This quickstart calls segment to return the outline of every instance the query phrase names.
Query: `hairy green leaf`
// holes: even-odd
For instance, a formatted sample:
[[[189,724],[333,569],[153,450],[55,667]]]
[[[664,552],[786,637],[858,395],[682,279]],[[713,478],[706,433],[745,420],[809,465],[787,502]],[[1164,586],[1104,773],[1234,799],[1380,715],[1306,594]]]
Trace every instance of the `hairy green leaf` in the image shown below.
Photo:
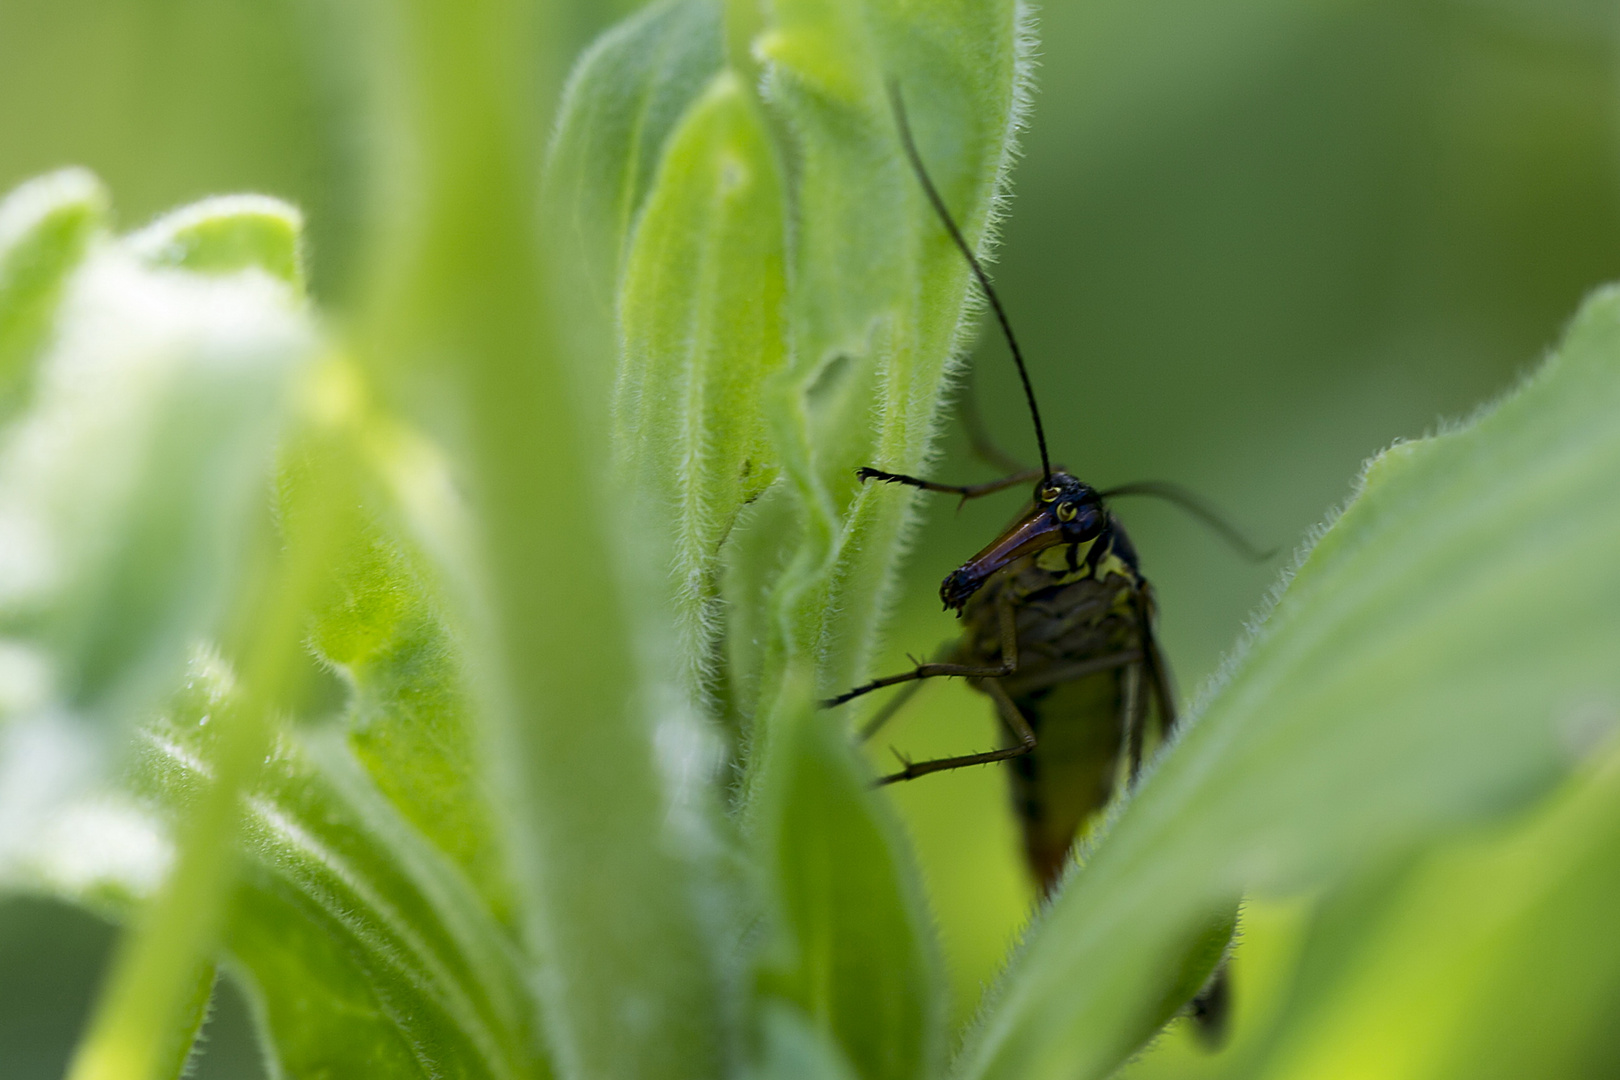
[[[622,348],[616,397],[615,446],[629,475],[643,487],[670,552],[675,593],[674,612],[684,631],[686,662],[693,669],[709,668],[717,613],[719,553],[743,506],[759,496],[774,478],[764,424],[757,407],[763,382],[785,359],[784,205],[773,152],[756,105],[734,75],[720,75],[691,107],[669,142],[627,258],[621,297]]]
[[[666,141],[722,63],[720,5],[714,0],[663,0],[651,4],[598,39],[577,62],[561,101],[555,135],[546,162],[544,186],[547,231],[556,238],[557,265],[566,270],[557,284],[572,313],[564,328],[577,355],[591,359],[587,369],[601,377],[603,392],[609,386],[620,301],[618,293],[632,234],[654,180]]]
[[[310,645],[341,673],[351,693],[347,714],[348,739],[357,757],[397,810],[461,868],[503,922],[516,918],[508,864],[485,776],[488,754],[480,747],[474,697],[460,643],[434,602],[439,590],[406,547],[375,524],[361,525],[337,571],[334,595],[316,618]]]
[[[221,943],[224,965],[250,993],[270,1057],[285,1076],[468,1077],[515,1078],[549,1075],[538,1041],[519,948],[463,873],[404,818],[354,761],[336,733],[284,734],[259,782],[245,797],[244,859]],[[40,834],[8,863],[0,862],[0,885],[48,893],[123,920],[156,889],[173,860],[172,832],[182,824],[212,776],[218,729],[237,693],[225,662],[206,650],[194,657],[184,685],[162,718],[141,728],[135,765],[119,787],[81,795],[37,820]],[[51,757],[37,729],[25,750],[36,767]],[[190,1039],[175,1043],[176,1076]]]
[[[664,143],[721,64],[720,9],[712,0],[659,0],[604,35],[578,60],[560,106],[557,132],[548,157],[546,181],[549,195],[564,212],[568,258],[592,279],[601,312],[611,316],[618,275],[635,220],[654,181]]]
[[[916,472],[929,452],[946,376],[963,322],[967,270],[905,161],[891,101],[891,87],[905,99],[925,158],[968,236],[983,238],[1016,123],[1020,29],[1012,3],[973,3],[938,9],[853,0],[793,0],[775,5],[755,49],[766,64],[766,91],[791,168],[790,364],[770,380],[763,405],[787,484],[743,524],[728,567],[735,709],[756,718],[749,762],[762,819],[755,821],[772,877],[786,954],[772,971],[783,992],[835,1041],[860,1075],[904,1077],[936,1075],[943,1042],[944,984],[907,855],[886,807],[864,790],[866,779],[835,718],[807,711],[809,693],[843,690],[856,679],[876,637],[910,502],[907,492],[856,491],[853,471],[862,464]],[[774,701],[789,671],[800,673],[799,697]]]
[[[1608,289],[1587,302],[1556,356],[1518,392],[1469,425],[1388,451],[1369,466],[1357,497],[1314,547],[1241,657],[1026,941],[962,1058],[963,1076],[1037,1078],[1107,1075],[1152,1033],[1155,1006],[1201,922],[1245,891],[1272,894],[1316,886],[1434,834],[1522,805],[1557,781],[1592,735],[1590,718],[1620,716],[1620,626],[1613,614],[1620,602],[1620,503],[1611,496],[1620,454],[1620,292]]]
[[[818,691],[837,692],[858,679],[878,633],[913,494],[903,489],[858,490],[853,471],[862,464],[915,473],[929,456],[947,376],[965,321],[968,273],[904,159],[891,102],[891,88],[904,99],[925,162],[969,240],[982,246],[1018,122],[1021,39],[1018,13],[1010,0],[921,6],[862,0],[784,0],[756,44],[767,65],[767,96],[786,136],[785,157],[793,163],[792,364],[776,382],[766,408],[803,525],[792,560],[771,593],[773,641],[761,666],[768,673],[789,657],[815,657]]]
[[[777,1000],[762,1004],[761,1019],[763,1051],[760,1074],[770,1080],[854,1080],[857,1075],[835,1046],[798,1011]]]
[[[401,182],[378,214],[398,245],[377,261],[364,359],[386,392],[408,394],[420,380],[450,415],[457,469],[477,521],[478,605],[468,610],[497,798],[513,820],[515,872],[527,945],[539,966],[532,984],[544,1005],[547,1042],[564,1073],[609,1077],[711,1077],[729,1070],[741,1050],[738,1001],[729,991],[738,966],[727,952],[731,893],[717,866],[724,840],[712,782],[718,758],[710,736],[670,689],[664,657],[675,635],[636,589],[641,580],[608,471],[607,351],[587,351],[569,324],[590,317],[569,288],[587,269],[553,257],[554,221],[535,198],[557,58],[544,48],[550,6],[505,0],[472,9],[449,0],[404,0],[387,6],[396,23],[377,71],[379,98],[405,80],[381,171],[396,170]]]

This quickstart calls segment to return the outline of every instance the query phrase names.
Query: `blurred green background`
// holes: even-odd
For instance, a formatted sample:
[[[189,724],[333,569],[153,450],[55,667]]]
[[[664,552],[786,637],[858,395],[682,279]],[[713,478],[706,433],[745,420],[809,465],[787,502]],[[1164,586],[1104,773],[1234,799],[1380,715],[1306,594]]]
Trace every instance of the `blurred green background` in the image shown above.
[[[1611,0],[1053,0],[1042,10],[1039,88],[995,274],[1026,347],[1057,459],[1100,486],[1138,479],[1179,480],[1218,501],[1258,539],[1288,551],[1345,496],[1361,461],[1396,438],[1418,436],[1501,392],[1548,347],[1586,289],[1620,275],[1620,19]],[[341,307],[364,221],[366,129],[359,94],[359,50],[339,10],[307,0],[10,0],[0,6],[0,187],[63,164],[86,164],[108,181],[124,226],[205,194],[251,189],[293,199],[308,212],[316,292]],[[1018,867],[998,773],[982,770],[934,777],[896,793],[917,841],[964,1014],[1026,912],[1029,894]],[[110,937],[94,920],[28,900],[0,903],[0,1077],[57,1077]],[[1158,505],[1122,506],[1160,596],[1165,643],[1185,696],[1211,673],[1287,559],[1247,566],[1186,518]],[[952,635],[953,621],[937,609],[936,584],[1013,511],[1011,496],[996,505],[933,507],[919,532],[885,667]],[[929,688],[885,738],[915,756],[980,748],[993,738],[987,705],[957,687]],[[1291,959],[1304,917],[1295,906],[1251,910],[1237,972],[1239,1018],[1262,1016]],[[976,352],[982,408],[1002,442],[1026,458],[1034,451],[1003,345],[987,338]],[[200,1077],[253,1076],[256,1071],[240,1001],[228,996],[214,1018]],[[1134,1067],[1143,1076],[1217,1070],[1174,1033]],[[577,47],[634,3],[579,4],[567,31]],[[940,478],[984,478],[950,427]]]

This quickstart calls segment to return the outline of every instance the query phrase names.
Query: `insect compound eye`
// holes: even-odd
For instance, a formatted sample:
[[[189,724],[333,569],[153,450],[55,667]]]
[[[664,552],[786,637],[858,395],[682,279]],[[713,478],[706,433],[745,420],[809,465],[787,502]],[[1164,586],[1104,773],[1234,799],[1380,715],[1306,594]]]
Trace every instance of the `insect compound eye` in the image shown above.
[[[1042,489],[1039,494],[1042,502],[1049,503],[1054,502],[1060,495],[1062,491],[1058,488],[1053,486],[1049,486]]]
[[[1078,513],[1078,507],[1072,502],[1065,502],[1056,507],[1056,515],[1060,521],[1067,523],[1074,521]]]

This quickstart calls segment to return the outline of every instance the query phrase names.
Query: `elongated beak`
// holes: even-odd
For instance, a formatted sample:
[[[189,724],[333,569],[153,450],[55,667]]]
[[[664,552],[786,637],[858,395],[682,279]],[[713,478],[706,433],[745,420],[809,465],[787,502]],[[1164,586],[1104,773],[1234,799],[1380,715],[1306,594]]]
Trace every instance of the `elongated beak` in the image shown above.
[[[946,608],[960,611],[963,605],[985,582],[992,574],[1020,558],[1057,545],[1063,541],[1063,529],[1050,508],[1040,507],[1015,523],[972,559],[951,573],[942,584],[939,594]]]

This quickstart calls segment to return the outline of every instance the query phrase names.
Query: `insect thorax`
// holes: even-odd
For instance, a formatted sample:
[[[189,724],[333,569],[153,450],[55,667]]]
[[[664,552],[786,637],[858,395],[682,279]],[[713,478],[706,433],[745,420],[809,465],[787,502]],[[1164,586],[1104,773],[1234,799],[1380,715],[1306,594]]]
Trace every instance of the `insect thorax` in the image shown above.
[[[1118,525],[1091,541],[1054,547],[1019,560],[995,574],[964,606],[965,652],[983,662],[1000,659],[999,605],[1008,590],[1015,610],[1021,672],[1029,676],[1047,664],[1140,647],[1138,619],[1147,585],[1137,571],[1135,553]]]

